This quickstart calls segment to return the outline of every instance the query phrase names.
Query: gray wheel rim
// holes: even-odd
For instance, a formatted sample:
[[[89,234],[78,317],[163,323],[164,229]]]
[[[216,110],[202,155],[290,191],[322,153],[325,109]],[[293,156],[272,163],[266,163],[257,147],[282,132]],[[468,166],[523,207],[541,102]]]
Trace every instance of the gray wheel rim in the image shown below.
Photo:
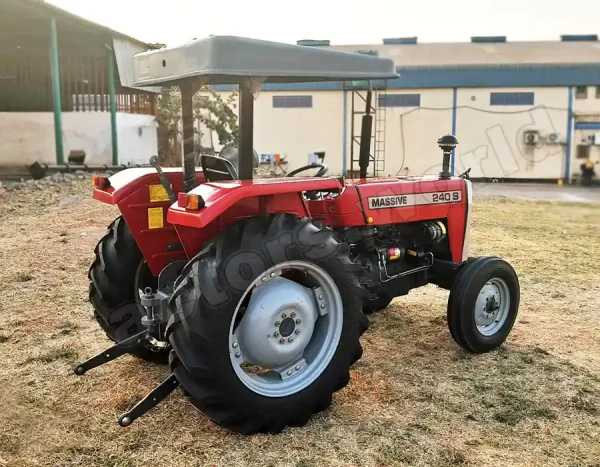
[[[475,320],[478,331],[485,336],[493,336],[503,327],[508,317],[510,308],[510,290],[506,282],[502,279],[497,277],[489,280],[482,288],[476,301],[475,310]]]
[[[329,274],[320,267],[304,261],[292,261],[279,264],[260,274],[246,290],[237,305],[230,324],[229,341],[230,358],[234,371],[241,382],[255,393],[268,397],[285,397],[299,392],[317,380],[331,362],[339,343],[343,325],[343,304],[338,288]],[[285,277],[301,272],[305,285]],[[246,371],[248,364],[259,367],[259,371],[252,372]]]

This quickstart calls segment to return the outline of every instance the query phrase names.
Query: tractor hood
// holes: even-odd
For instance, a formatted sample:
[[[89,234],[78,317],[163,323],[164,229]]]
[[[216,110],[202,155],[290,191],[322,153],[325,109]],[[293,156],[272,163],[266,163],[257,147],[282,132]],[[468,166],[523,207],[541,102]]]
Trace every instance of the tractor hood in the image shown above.
[[[199,40],[193,40],[181,46],[165,48],[142,53],[134,56],[135,86],[171,85],[180,80],[188,78],[198,78],[201,84],[242,84],[248,76],[254,78],[261,84],[267,82],[274,83],[392,79],[397,77],[393,60],[373,57],[362,54],[336,51],[314,47],[293,45],[232,36],[213,36]]]

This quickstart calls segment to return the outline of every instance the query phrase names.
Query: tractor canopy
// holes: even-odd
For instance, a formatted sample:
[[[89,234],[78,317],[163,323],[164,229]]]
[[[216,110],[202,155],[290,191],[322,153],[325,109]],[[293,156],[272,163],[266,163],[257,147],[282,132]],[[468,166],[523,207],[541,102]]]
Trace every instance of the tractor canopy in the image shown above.
[[[213,36],[203,39],[195,39],[183,45],[145,52],[134,56],[135,86],[177,85],[180,80],[197,77],[201,84],[241,84],[249,77],[255,78],[261,84],[266,82],[273,83],[392,79],[397,77],[393,60],[373,57],[357,53],[344,52],[307,46],[301,46],[233,36]]]
[[[231,36],[212,36],[201,40],[195,39],[181,46],[159,49],[138,54],[134,58],[135,87],[152,86],[179,86],[181,90],[184,151],[184,191],[188,192],[196,186],[193,109],[192,102],[193,95],[204,85],[223,84],[239,85],[239,164],[237,168],[241,180],[253,179],[253,125],[254,99],[262,83],[283,83],[358,80],[381,80],[397,78],[394,62],[390,59],[372,57],[366,55]],[[369,150],[370,138],[366,138],[361,150],[365,155]]]

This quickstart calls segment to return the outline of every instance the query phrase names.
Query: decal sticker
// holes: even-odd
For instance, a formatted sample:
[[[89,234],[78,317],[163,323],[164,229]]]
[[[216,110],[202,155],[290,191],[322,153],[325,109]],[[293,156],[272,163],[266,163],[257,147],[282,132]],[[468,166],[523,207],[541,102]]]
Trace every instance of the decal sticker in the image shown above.
[[[390,195],[373,197],[368,197],[368,206],[370,210],[392,208],[398,208],[421,205],[438,204],[460,202],[462,199],[462,191],[446,191],[444,192],[421,193],[411,194]]]
[[[155,185],[149,185],[149,196],[151,202],[159,202],[170,201],[168,194],[164,187],[160,184]]]
[[[148,208],[148,229],[160,229],[164,227],[163,208],[159,207],[157,208]]]

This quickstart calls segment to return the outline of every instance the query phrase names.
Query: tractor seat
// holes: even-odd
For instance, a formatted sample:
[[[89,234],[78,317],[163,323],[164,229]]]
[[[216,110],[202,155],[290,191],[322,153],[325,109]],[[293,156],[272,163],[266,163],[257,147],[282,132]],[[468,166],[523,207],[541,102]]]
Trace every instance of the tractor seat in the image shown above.
[[[238,180],[238,175],[237,171],[233,165],[229,160],[220,157],[207,155],[201,155],[201,164],[203,172],[207,182],[213,182],[229,180]]]

